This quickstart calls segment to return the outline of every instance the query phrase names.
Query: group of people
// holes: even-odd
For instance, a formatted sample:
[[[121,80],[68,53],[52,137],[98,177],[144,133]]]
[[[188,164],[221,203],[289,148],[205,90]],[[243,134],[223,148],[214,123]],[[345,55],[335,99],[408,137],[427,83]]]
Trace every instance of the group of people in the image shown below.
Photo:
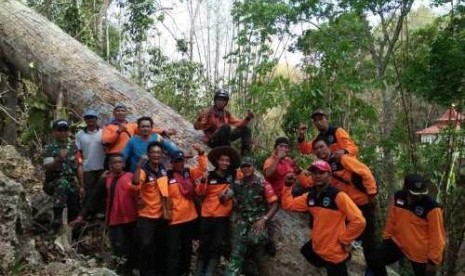
[[[302,169],[289,155],[291,143],[286,137],[277,137],[272,154],[263,165],[263,177],[257,173],[254,159],[250,157],[252,149],[251,131],[247,124],[255,117],[250,111],[243,120],[237,119],[226,109],[230,95],[222,89],[215,92],[213,106],[201,112],[194,124],[195,128],[204,132],[204,141],[211,149],[207,155],[200,144],[191,145],[197,154],[197,166],[187,166],[186,161],[190,157],[169,138],[176,130],[155,128],[151,117],[141,117],[135,122],[127,122],[128,109],[123,105],[116,105],[113,110],[114,120],[100,129],[97,112],[88,109],[83,116],[87,127],[77,133],[75,141],[70,141],[69,121],[56,120],[52,126],[54,141],[43,149],[43,163],[46,174],[43,190],[53,198],[54,219],[52,225],[56,231],[66,222],[77,229],[81,224],[102,212],[108,225],[114,255],[120,259],[118,268],[121,273],[129,275],[137,270],[142,275],[215,275],[221,256],[229,258],[224,275],[260,275],[257,252],[264,247],[271,256],[276,253],[269,225],[280,205],[285,210],[307,212],[311,214],[311,239],[299,249],[301,253],[312,265],[325,268],[329,276],[348,275],[346,264],[350,260],[351,244],[357,240],[361,241],[367,266],[366,275],[387,275],[386,266],[405,257],[409,260],[416,275],[434,275],[436,267],[441,263],[445,244],[445,235],[441,208],[428,194],[427,181],[417,173],[405,176],[404,188],[392,197],[382,243],[377,243],[375,226],[378,185],[370,169],[357,158],[358,148],[344,129],[329,125],[327,114],[320,109],[310,116],[319,133],[312,141],[305,141],[306,125],[299,127],[298,150],[303,154],[314,154],[317,159],[306,169]],[[198,240],[196,271],[190,271],[194,244]],[[240,138],[240,152],[233,148],[231,142]],[[65,207],[68,213],[68,221],[63,223],[62,215]],[[208,160],[214,169],[208,172]]]

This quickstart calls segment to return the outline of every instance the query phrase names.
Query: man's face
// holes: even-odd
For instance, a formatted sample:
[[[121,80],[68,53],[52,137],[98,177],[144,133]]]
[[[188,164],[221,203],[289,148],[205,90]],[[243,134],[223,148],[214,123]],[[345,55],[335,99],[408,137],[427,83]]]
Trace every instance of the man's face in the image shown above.
[[[161,160],[161,159],[163,152],[161,147],[157,146],[152,146],[154,147],[151,147],[148,153],[149,162],[153,164],[158,164]]]
[[[91,116],[86,116],[88,117],[84,117],[84,121],[85,121],[87,127],[91,127],[92,128],[97,126],[97,121],[98,121],[97,117]]]
[[[244,164],[240,166],[240,169],[244,177],[248,178],[249,177],[253,176],[255,171],[255,167],[252,165],[248,164]]]
[[[142,136],[147,136],[151,134],[152,127],[151,122],[147,120],[143,120],[142,122],[141,120],[138,126],[138,133]]]
[[[110,169],[113,173],[118,174],[123,171],[123,158],[121,157],[112,157],[110,160],[109,165]]]
[[[53,133],[52,133],[55,139],[61,142],[67,142],[67,141],[69,137],[69,129],[65,128],[67,129],[59,129],[53,130]]]
[[[216,98],[214,102],[216,107],[219,109],[223,109],[227,105],[228,101],[227,99],[219,97],[220,98]]]
[[[316,128],[320,131],[325,131],[329,128],[329,124],[327,119],[326,116],[322,115],[315,115],[313,118],[313,123]]]
[[[323,141],[319,141],[314,144],[313,149],[314,154],[316,155],[318,159],[327,160],[329,159],[331,152],[331,151],[328,145]]]
[[[113,114],[116,120],[119,121],[124,121],[126,119],[127,113],[127,109],[123,107],[117,107],[113,112]]]
[[[218,160],[218,169],[221,171],[227,171],[229,168],[231,163],[230,161],[230,157],[227,155],[221,155]]]
[[[183,169],[185,165],[185,159],[182,159],[180,158],[172,161],[172,166],[174,171],[181,172]]]
[[[285,153],[285,156],[287,156],[290,150],[289,145],[285,143],[281,143],[277,145],[276,144],[275,150],[277,154],[280,150],[281,151]]]
[[[331,176],[330,172],[323,171],[313,168],[310,172],[314,185],[317,186],[325,185],[325,184],[329,183]]]

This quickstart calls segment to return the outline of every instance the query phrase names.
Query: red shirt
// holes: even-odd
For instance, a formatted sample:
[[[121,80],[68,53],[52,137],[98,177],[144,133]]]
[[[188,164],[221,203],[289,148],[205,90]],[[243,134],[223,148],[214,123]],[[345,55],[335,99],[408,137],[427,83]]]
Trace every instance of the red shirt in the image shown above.
[[[285,181],[285,176],[289,173],[294,171],[295,163],[289,156],[279,160],[275,171],[272,176],[264,178],[269,182],[273,188],[277,196],[279,197],[281,196]],[[265,161],[263,169],[264,171],[271,167],[271,166],[277,157],[274,154]]]
[[[106,185],[107,199],[106,197],[107,210],[106,214],[108,219],[108,225],[112,226],[115,225],[128,223],[136,221],[137,215],[137,187],[132,186],[132,179],[133,175],[129,172],[125,172],[117,181],[114,193],[113,202],[111,207],[111,211],[109,210],[110,206],[110,190],[114,175],[110,174],[106,179]]]

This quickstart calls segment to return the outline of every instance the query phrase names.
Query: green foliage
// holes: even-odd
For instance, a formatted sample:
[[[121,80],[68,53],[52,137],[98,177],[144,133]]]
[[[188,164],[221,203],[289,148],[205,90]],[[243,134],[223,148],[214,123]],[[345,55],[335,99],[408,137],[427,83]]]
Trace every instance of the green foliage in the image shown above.
[[[123,1],[119,0],[119,6],[123,8],[127,11],[128,20],[123,26],[126,31],[128,31],[130,37],[132,41],[137,42],[142,42],[146,40],[147,36],[147,32],[154,22],[154,16],[157,9],[155,5],[155,1],[137,0],[127,0]]]

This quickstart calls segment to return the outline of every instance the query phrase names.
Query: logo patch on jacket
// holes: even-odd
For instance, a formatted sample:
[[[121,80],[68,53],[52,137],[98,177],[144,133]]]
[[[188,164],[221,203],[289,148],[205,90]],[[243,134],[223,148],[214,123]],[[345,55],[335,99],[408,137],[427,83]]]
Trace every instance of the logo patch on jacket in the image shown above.
[[[405,201],[403,199],[399,198],[396,200],[396,204],[403,206],[405,205]]]
[[[211,181],[210,179],[210,184],[217,184],[217,180],[216,179],[212,179]]]
[[[310,200],[309,198],[308,205],[310,206],[314,206],[315,204],[315,200],[311,198]]]
[[[425,210],[424,208],[420,206],[416,206],[414,209],[414,213],[418,216],[422,216],[424,214]]]
[[[322,203],[324,207],[328,207],[330,205],[331,201],[332,200],[328,197],[327,197],[323,198],[323,199]]]

